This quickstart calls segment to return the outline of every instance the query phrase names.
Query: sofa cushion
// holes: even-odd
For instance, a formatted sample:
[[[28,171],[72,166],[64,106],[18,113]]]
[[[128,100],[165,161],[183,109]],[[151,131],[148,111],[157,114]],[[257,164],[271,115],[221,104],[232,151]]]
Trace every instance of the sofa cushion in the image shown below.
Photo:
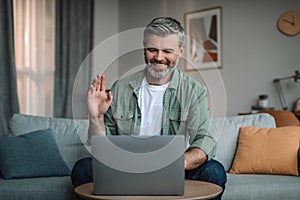
[[[266,128],[259,128],[250,126],[248,127],[241,127],[240,132],[238,146],[236,155],[230,173],[239,174],[239,173],[250,174],[267,174],[290,175],[294,175],[298,176],[298,149],[300,137],[300,127],[296,127]]]
[[[52,129],[55,138],[59,149],[61,154],[63,158],[66,162],[70,170],[78,159],[91,155],[89,153],[90,149],[84,148],[87,146],[81,145],[87,141],[88,119],[83,119],[77,120],[73,119],[57,118],[36,116],[20,114],[14,114],[10,121],[10,130],[13,135],[21,135],[27,132],[43,129]]]
[[[77,199],[74,190],[71,180],[70,176],[63,176],[61,177],[43,177],[35,178],[15,179],[5,180],[0,178],[0,199],[3,200],[73,200]]]
[[[59,176],[63,176],[70,175],[70,171],[66,164],[62,158],[59,151],[51,129],[47,129],[45,130],[40,130],[32,132],[19,136],[7,137],[0,139],[0,169],[2,174],[5,179],[20,178],[36,177]]]
[[[230,169],[233,161],[237,146],[238,141],[239,129],[242,126],[251,126],[272,128],[276,127],[274,119],[271,115],[267,114],[252,114],[250,115],[244,115],[238,116],[213,118],[211,121],[210,130],[214,135],[217,141],[217,146],[215,159],[219,161],[223,164],[226,171]]]
[[[253,174],[227,174],[227,179],[226,188],[222,197],[222,200],[235,200],[233,199],[240,200],[282,200],[286,199],[291,200],[298,200],[300,195],[300,178],[296,176],[269,175]]]

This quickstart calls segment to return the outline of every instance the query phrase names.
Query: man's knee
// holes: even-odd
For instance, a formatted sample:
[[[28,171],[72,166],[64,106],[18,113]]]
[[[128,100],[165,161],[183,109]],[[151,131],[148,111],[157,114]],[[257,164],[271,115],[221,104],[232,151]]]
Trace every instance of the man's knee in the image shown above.
[[[72,171],[72,175],[74,173],[81,173],[85,172],[87,168],[91,166],[92,159],[89,157],[85,158],[83,158],[77,161],[74,166]]]
[[[186,178],[189,179],[204,181],[214,183],[220,186],[221,186],[224,190],[227,179],[226,173],[222,164],[215,160],[209,160],[202,165],[195,169],[190,171],[186,171]]]
[[[210,160],[206,163],[205,164],[204,168],[204,172],[209,178],[210,176],[211,181],[223,187],[224,188],[227,180],[227,176],[224,168],[222,164],[219,162],[215,160]]]
[[[77,161],[74,166],[72,170],[71,176],[72,184],[76,187],[79,185],[93,181],[92,180],[92,158],[88,157],[89,158],[84,158]]]

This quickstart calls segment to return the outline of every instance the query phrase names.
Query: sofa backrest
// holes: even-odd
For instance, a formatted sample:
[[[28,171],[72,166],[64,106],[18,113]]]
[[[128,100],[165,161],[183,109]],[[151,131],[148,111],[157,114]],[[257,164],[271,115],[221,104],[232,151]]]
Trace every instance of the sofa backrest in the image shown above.
[[[19,114],[14,114],[10,121],[9,127],[12,134],[18,136],[32,131],[51,128],[52,130],[62,156],[71,170],[76,161],[83,157],[90,156],[90,147],[86,145],[81,145],[86,143],[87,139],[88,124],[88,120],[79,120],[60,118],[43,117]],[[224,166],[226,171],[229,171],[236,152],[239,132],[239,128],[242,126],[248,126],[267,127],[271,128],[276,127],[274,118],[268,114],[254,114],[252,115],[247,115],[227,117],[213,118],[211,121],[210,131],[216,135],[214,135],[217,141],[216,160],[220,161]]]
[[[225,171],[229,171],[231,167],[235,154],[238,142],[239,130],[240,126],[254,126],[262,128],[275,128],[276,126],[274,118],[268,114],[253,114],[249,115],[245,115],[228,117],[220,118],[213,118],[211,121],[210,131],[214,133],[217,140],[217,146],[215,159],[222,163],[225,169]]]
[[[18,136],[23,134],[37,130],[48,129],[48,128],[52,129],[55,138],[62,156],[69,168],[72,169],[75,162],[81,158],[85,157],[90,155],[89,150],[87,146],[82,144],[86,143],[88,126],[88,120],[79,120],[59,118],[44,117],[19,114],[14,114],[10,121],[9,127],[11,134]]]

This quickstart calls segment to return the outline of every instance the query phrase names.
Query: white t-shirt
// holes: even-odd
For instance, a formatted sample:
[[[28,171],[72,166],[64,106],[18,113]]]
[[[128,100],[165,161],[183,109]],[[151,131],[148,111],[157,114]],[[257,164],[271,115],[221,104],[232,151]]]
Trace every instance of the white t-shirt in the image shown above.
[[[164,94],[169,84],[169,83],[160,86],[150,85],[148,83],[146,79],[147,78],[144,78],[142,84],[142,85],[139,91],[139,98],[138,100],[139,106],[141,110],[141,120],[140,135],[145,136],[149,136],[160,135],[162,127],[163,104],[163,100]]]

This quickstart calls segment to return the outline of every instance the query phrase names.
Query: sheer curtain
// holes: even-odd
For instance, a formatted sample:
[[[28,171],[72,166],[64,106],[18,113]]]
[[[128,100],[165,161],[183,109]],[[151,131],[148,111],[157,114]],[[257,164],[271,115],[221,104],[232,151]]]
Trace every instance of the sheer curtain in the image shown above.
[[[53,116],[53,102],[54,80],[54,73],[55,25],[55,0],[14,0],[14,4],[15,46],[16,63],[17,73],[17,81],[20,109],[20,113],[45,116]]]

